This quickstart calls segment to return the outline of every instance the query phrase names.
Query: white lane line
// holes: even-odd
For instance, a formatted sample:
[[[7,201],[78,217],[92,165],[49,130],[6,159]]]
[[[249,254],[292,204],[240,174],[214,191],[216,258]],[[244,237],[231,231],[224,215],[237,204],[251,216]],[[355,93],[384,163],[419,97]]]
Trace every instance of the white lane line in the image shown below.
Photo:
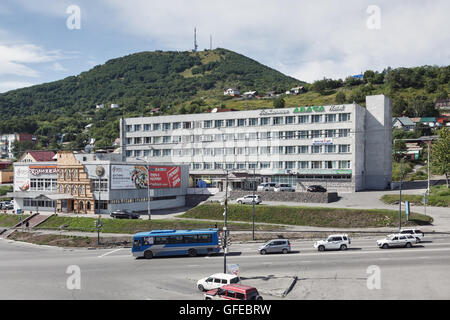
[[[201,265],[189,265],[186,267],[198,267]]]
[[[118,251],[123,249],[121,248],[119,249],[118,249],[111,251],[97,257],[101,258],[108,255]]]

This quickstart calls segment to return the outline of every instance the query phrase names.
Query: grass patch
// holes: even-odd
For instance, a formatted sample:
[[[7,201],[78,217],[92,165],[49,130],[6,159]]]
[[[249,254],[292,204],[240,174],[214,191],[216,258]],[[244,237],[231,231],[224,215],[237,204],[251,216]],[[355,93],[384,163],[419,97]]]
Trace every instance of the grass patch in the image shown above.
[[[18,223],[20,222],[20,215],[2,214],[0,214],[0,226],[3,227],[12,227]],[[23,219],[27,218],[30,215],[23,215]]]
[[[396,227],[398,224],[398,211],[393,210],[371,209],[349,209],[333,208],[311,207],[277,206],[256,206],[255,211],[255,222],[277,224],[324,227],[348,228],[389,227]],[[219,204],[205,204],[191,209],[181,216],[184,218],[209,219],[219,219],[223,213],[223,207]],[[252,206],[233,204],[228,206],[228,220],[233,221],[252,221]],[[432,223],[432,218],[421,214],[413,213],[410,216],[410,221],[405,225],[426,225]],[[402,222],[406,222],[406,217],[405,212],[402,212]]]
[[[135,234],[133,233],[159,229],[193,229],[210,228],[214,227],[214,221],[202,221],[183,219],[163,220],[142,220],[120,219],[102,219],[103,226],[101,232],[106,233]],[[64,230],[75,231],[96,232],[95,224],[96,218],[78,217],[67,217],[53,216],[34,229],[42,229],[59,230],[61,226],[65,225]],[[253,225],[245,223],[235,223],[228,226],[232,230],[251,230]],[[274,227],[272,226],[256,226],[255,230],[268,230]],[[223,215],[217,219],[219,228],[221,225],[221,221],[223,221]]]
[[[431,187],[431,191],[428,197],[427,205],[429,206],[446,207],[450,207],[450,189],[445,186],[447,185],[443,185],[439,186],[435,186]],[[423,195],[402,195],[402,201],[410,201],[414,205],[423,205]],[[381,198],[382,201],[387,204],[398,204],[399,200],[399,195],[383,195]]]

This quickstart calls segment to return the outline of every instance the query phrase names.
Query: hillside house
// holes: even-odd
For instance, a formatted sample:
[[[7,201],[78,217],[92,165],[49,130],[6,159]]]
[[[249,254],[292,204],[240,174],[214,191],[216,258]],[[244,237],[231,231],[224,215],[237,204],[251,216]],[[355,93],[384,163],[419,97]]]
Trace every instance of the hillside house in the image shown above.
[[[392,123],[393,128],[402,129],[408,131],[413,131],[415,128],[415,124],[410,118],[406,117],[394,117]]]
[[[238,96],[240,95],[240,91],[236,89],[232,88],[228,88],[228,89],[224,91],[224,95],[233,96]]]
[[[306,92],[306,89],[302,86],[296,86],[298,87],[290,88],[292,89],[286,91],[286,94],[291,95],[289,94],[296,95]]]
[[[435,105],[436,109],[441,110],[450,110],[450,98],[445,98],[447,99],[438,99],[435,101]]]

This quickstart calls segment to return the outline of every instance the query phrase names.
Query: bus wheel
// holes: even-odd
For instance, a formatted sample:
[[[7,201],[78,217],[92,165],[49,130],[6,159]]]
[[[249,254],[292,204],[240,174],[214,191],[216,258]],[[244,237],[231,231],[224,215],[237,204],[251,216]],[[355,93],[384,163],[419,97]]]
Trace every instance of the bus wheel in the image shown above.
[[[197,251],[194,249],[189,249],[188,252],[188,256],[193,257],[197,256]]]
[[[148,259],[152,259],[153,258],[153,254],[152,251],[148,250],[144,252],[144,258]]]

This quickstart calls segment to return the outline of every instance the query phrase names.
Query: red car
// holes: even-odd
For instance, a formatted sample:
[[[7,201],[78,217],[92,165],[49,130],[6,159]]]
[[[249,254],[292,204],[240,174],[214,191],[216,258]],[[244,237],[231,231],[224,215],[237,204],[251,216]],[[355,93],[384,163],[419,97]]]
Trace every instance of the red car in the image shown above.
[[[258,291],[255,287],[239,284],[226,285],[220,288],[208,291],[205,294],[205,300],[223,300],[221,299],[230,300],[263,300],[262,296],[259,295]]]

